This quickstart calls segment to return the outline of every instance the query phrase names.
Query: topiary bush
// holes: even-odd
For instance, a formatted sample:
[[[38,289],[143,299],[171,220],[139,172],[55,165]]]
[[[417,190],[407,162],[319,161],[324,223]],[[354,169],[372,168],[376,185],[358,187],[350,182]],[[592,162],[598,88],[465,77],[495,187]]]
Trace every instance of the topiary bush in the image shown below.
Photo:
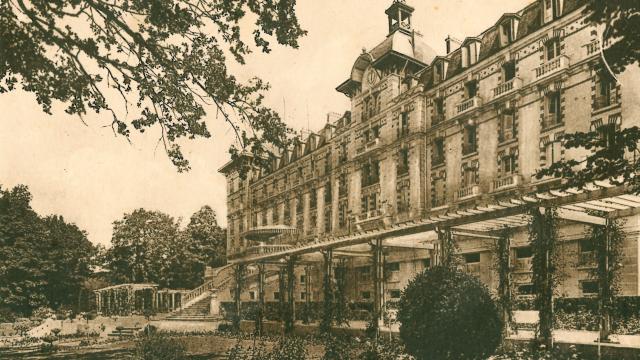
[[[400,336],[405,345],[407,352],[419,359],[439,360],[444,359],[484,359],[493,354],[501,341],[502,322],[498,309],[485,285],[475,277],[451,268],[437,266],[417,276],[409,284],[401,296],[397,318],[401,324],[400,329]]]

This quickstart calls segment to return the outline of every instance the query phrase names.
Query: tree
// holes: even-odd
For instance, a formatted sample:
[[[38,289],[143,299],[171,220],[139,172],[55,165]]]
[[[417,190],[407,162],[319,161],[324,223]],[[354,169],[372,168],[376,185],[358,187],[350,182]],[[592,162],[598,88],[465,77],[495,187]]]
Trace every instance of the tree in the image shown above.
[[[82,116],[90,110],[96,112],[106,111],[111,113],[113,130],[128,138],[132,127],[140,133],[156,125],[168,155],[180,171],[190,168],[176,141],[181,138],[211,137],[204,120],[206,107],[210,107],[235,131],[240,149],[234,147],[230,150],[235,154],[244,149],[262,155],[267,152],[265,145],[285,146],[291,130],[283,123],[278,114],[263,104],[263,97],[269,86],[256,77],[244,85],[228,71],[226,57],[231,55],[237,63],[244,64],[244,57],[252,51],[242,37],[240,23],[247,17],[256,19],[252,34],[255,45],[263,52],[269,53],[273,37],[279,44],[297,48],[299,38],[307,33],[300,27],[295,11],[296,0],[257,1],[253,0],[167,0],[163,1],[99,0],[59,0],[54,1],[12,0],[0,2],[0,93],[17,90],[19,84],[23,91],[34,93],[44,112],[51,114],[54,101],[62,103],[67,113]],[[129,113],[131,107],[138,111]]]
[[[202,275],[206,266],[215,267],[219,267],[226,264],[226,231],[218,225],[216,214],[210,206],[204,206],[192,215],[185,231],[188,236],[191,240],[190,245],[187,249],[191,255],[193,272]]]
[[[640,28],[640,4],[636,1],[609,1],[589,0],[585,12],[587,16],[586,20],[592,23],[604,25],[603,40],[609,44],[603,51],[603,55],[612,71],[616,73],[620,73],[624,71],[627,66],[636,63],[640,60],[640,35],[637,30]]]
[[[60,216],[53,215],[43,219],[30,207],[32,196],[26,186],[19,185],[10,190],[0,189],[0,308],[8,309],[14,313],[26,316],[39,307],[68,307],[76,305],[85,281],[90,274],[89,266],[93,263],[95,248],[88,240],[85,233],[75,225],[68,223]]]
[[[123,219],[115,221],[112,239],[112,246],[107,253],[107,266],[112,272],[114,280],[118,282],[133,282],[137,283],[148,282],[158,283],[162,286],[166,286],[167,280],[166,276],[170,266],[168,259],[179,246],[177,241],[179,229],[173,218],[166,214],[156,211],[149,211],[141,208],[134,211],[130,214],[125,214]]]
[[[447,266],[437,266],[415,277],[404,290],[398,305],[398,319],[400,323],[400,337],[406,347],[406,351],[418,359],[484,359],[493,354],[501,340],[502,324],[498,309],[485,285],[475,277]]]
[[[582,188],[595,181],[608,181],[615,185],[628,185],[633,193],[640,194],[640,177],[636,176],[640,171],[640,160],[638,144],[640,137],[640,130],[637,126],[620,129],[612,125],[586,132],[567,133],[560,137],[566,149],[582,149],[590,151],[583,160],[570,159],[559,161],[537,172],[537,177],[551,176],[560,177],[566,180],[564,188],[573,187]],[[588,22],[604,26],[603,41],[602,62],[607,71],[611,71],[615,74],[620,74],[631,65],[637,65],[640,58],[640,34],[637,30],[640,26],[640,4],[636,1],[607,1],[589,0],[585,12]]]

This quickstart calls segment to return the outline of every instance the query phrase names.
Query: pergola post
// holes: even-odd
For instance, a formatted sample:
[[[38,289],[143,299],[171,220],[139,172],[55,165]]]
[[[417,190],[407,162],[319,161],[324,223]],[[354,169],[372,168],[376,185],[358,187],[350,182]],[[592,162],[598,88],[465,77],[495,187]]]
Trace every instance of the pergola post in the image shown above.
[[[500,295],[500,304],[504,326],[503,331],[503,338],[507,338],[510,334],[511,330],[512,314],[512,306],[511,261],[511,230],[508,228],[504,228],[497,240],[497,246],[498,268],[497,266],[499,282],[498,287]]]
[[[290,334],[294,331],[295,313],[295,298],[294,294],[295,286],[295,272],[294,274],[296,258],[295,256],[292,256],[287,259],[286,267],[287,279],[287,310],[285,314],[285,334]]]
[[[451,267],[455,265],[454,257],[455,255],[455,245],[453,242],[453,236],[450,227],[446,227],[443,229],[437,229],[438,243],[436,247],[438,249],[437,254],[437,264],[447,267]]]
[[[304,267],[305,281],[305,310],[303,314],[303,323],[307,325],[310,321],[310,307],[311,293],[310,274],[311,274],[309,265],[308,265]]]
[[[265,307],[265,291],[264,287],[265,279],[265,264],[261,262],[262,263],[258,263],[258,307],[257,316],[255,322],[255,331],[258,336],[261,336],[263,331],[264,305]]]
[[[233,325],[236,331],[240,331],[241,311],[241,300],[242,284],[244,275],[245,265],[243,264],[238,264],[235,268],[235,286],[234,293],[235,311],[235,315],[233,319]]]
[[[332,268],[333,256],[333,251],[329,249],[322,252],[323,258],[323,315],[319,325],[320,331],[326,333],[330,332],[334,314],[333,313],[333,290],[332,286],[333,280]]]
[[[603,254],[598,254],[598,262],[597,266],[601,269],[599,279],[599,295],[598,302],[600,318],[599,321],[599,340],[603,342],[608,342],[611,331],[611,325],[610,312],[613,300],[612,287],[610,273],[611,236],[612,219],[607,219],[604,231],[604,244],[598,248],[602,249]]]
[[[372,319],[371,325],[375,331],[377,337],[379,330],[379,322],[382,316],[382,307],[384,287],[384,265],[382,247],[382,239],[376,239],[374,244],[372,245],[373,259],[373,281],[374,299]]]

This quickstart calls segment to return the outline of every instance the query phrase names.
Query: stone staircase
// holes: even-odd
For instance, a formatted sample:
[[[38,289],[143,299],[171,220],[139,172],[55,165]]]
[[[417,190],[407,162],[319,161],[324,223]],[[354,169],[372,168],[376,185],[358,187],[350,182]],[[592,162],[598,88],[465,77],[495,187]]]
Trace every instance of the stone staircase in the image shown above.
[[[210,297],[208,296],[203,297],[203,298],[192,303],[188,306],[183,309],[178,310],[168,316],[165,320],[176,321],[212,321],[219,320],[218,318],[210,315]]]
[[[183,306],[170,314],[165,320],[182,321],[212,321],[219,320],[219,317],[210,315],[211,295],[216,292],[226,288],[231,281],[233,268],[230,264],[213,270],[212,278],[183,296]]]

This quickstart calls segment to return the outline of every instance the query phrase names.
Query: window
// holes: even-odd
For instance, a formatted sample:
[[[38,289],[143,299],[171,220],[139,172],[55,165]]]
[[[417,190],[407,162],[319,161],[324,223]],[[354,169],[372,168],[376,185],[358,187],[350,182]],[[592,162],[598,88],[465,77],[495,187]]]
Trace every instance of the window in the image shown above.
[[[312,189],[309,194],[310,202],[310,209],[316,209],[317,205],[317,191],[314,189]]]
[[[558,38],[554,38],[546,42],[545,47],[546,60],[549,61],[555,58],[560,55],[560,42]]]
[[[533,284],[523,284],[517,286],[517,294],[520,295],[533,295],[535,294],[535,290]]]
[[[557,140],[556,141],[552,141],[545,145],[544,150],[542,166],[546,166],[559,161],[562,160],[562,143]]]
[[[583,239],[579,241],[580,252],[584,253],[587,252],[591,252],[595,251],[595,245],[593,241],[589,239]]]
[[[409,131],[409,113],[407,112],[402,112],[400,118],[400,125],[398,129],[398,137],[402,137],[408,135]]]
[[[468,254],[464,254],[465,262],[465,263],[469,264],[474,263],[480,263],[480,253],[466,253]]]
[[[303,198],[301,194],[298,194],[296,198],[296,215],[299,216],[303,211]]]
[[[256,295],[254,291],[250,291],[249,294],[250,300],[254,300],[256,299]]]
[[[347,195],[347,178],[346,174],[342,173],[338,178],[338,187],[339,197],[343,197]]]
[[[347,225],[347,208],[348,208],[346,200],[343,200],[339,202],[338,209],[338,225],[341,229]]]
[[[433,192],[431,206],[434,207],[438,207],[446,205],[446,181],[444,178],[440,178],[433,181],[433,187],[434,191]]]
[[[617,125],[612,123],[611,124],[607,123],[609,124],[604,124],[598,127],[596,130],[600,138],[604,143],[605,147],[609,147],[610,145],[614,145],[615,140],[616,136]]]
[[[478,83],[475,79],[466,83],[465,84],[465,91],[466,99],[470,99],[477,96]]]
[[[366,282],[371,280],[371,267],[369,266],[365,266],[363,267],[359,267],[358,270],[359,277],[360,281]]]
[[[361,292],[361,298],[365,300],[369,300],[371,297],[371,293],[368,291],[365,291]]]
[[[504,82],[507,82],[515,78],[516,74],[516,68],[515,61],[511,61],[505,62],[502,67]]]
[[[405,179],[398,181],[396,186],[397,202],[397,209],[398,213],[407,212],[410,208],[410,181],[407,177]]]
[[[400,175],[408,174],[409,170],[409,149],[407,148],[401,148],[398,155],[399,159],[399,161],[397,167],[397,174]]]
[[[500,170],[503,176],[504,175],[508,175],[513,174],[517,172],[517,158],[515,154],[509,153],[511,154],[503,154],[500,159]]]
[[[442,138],[436,138],[433,143],[432,150],[432,166],[434,166],[442,164],[445,162],[444,139]]]
[[[301,292],[300,294],[300,298],[301,300],[305,300],[306,298],[306,292]]]
[[[437,82],[444,80],[444,73],[443,64],[440,60],[440,62],[436,63],[434,67],[434,80]]]
[[[366,195],[362,196],[361,199],[361,210],[363,214],[367,214],[371,212],[373,212],[377,210],[377,195],[374,191],[373,193]]]
[[[515,248],[516,258],[518,259],[531,258],[532,256],[532,250],[531,246],[527,246],[525,247],[521,247]]]
[[[401,291],[396,289],[392,290],[389,290],[389,295],[391,299],[399,299],[401,296]]]
[[[344,142],[340,144],[338,152],[338,163],[341,164],[347,161],[347,143]]]
[[[515,115],[513,109],[504,109],[501,113],[499,119],[499,141],[504,142],[512,139],[516,136],[516,132]]]
[[[275,225],[279,225],[280,223],[280,211],[279,211],[281,204],[277,204],[272,210],[273,218],[273,222]]]
[[[275,292],[274,291],[273,296],[274,301],[280,301],[280,294],[279,292]]]
[[[363,187],[379,183],[379,162],[374,160],[373,160],[363,165],[362,172],[362,179],[361,179]]]
[[[400,271],[400,263],[398,262],[393,262],[391,263],[387,263],[386,266],[386,270],[391,272],[395,272]]]
[[[425,259],[423,259],[422,264],[423,262],[423,267],[424,269],[428,269],[431,268],[431,259],[429,258]]]
[[[615,79],[610,75],[606,69],[600,69],[596,75],[596,95],[594,105],[594,110],[596,110],[610,106],[617,103],[617,91]]]
[[[474,153],[477,151],[477,130],[475,125],[464,126],[463,133],[463,144],[462,149],[463,155]]]
[[[284,213],[283,217],[284,225],[290,225],[291,221],[290,208],[290,204],[289,202],[285,202],[284,205]]]
[[[306,275],[302,274],[304,275],[300,275],[300,284],[305,284],[306,280]]]
[[[332,213],[331,206],[327,206],[325,209],[324,218],[324,232],[327,233],[331,232],[332,217]]]
[[[545,98],[546,104],[546,115],[543,124],[543,129],[555,126],[561,124],[561,118],[562,120],[561,111],[561,97],[559,91],[548,93]]]
[[[433,99],[433,103],[434,115],[433,122],[434,124],[440,122],[444,120],[444,99],[440,97]]]
[[[501,30],[503,42],[503,45],[510,44],[508,43],[514,42],[513,41],[512,20],[508,20],[501,25]]]
[[[595,281],[589,280],[591,281],[582,281],[580,282],[580,286],[584,295],[587,295],[598,294],[599,290],[599,287],[597,281]]]

